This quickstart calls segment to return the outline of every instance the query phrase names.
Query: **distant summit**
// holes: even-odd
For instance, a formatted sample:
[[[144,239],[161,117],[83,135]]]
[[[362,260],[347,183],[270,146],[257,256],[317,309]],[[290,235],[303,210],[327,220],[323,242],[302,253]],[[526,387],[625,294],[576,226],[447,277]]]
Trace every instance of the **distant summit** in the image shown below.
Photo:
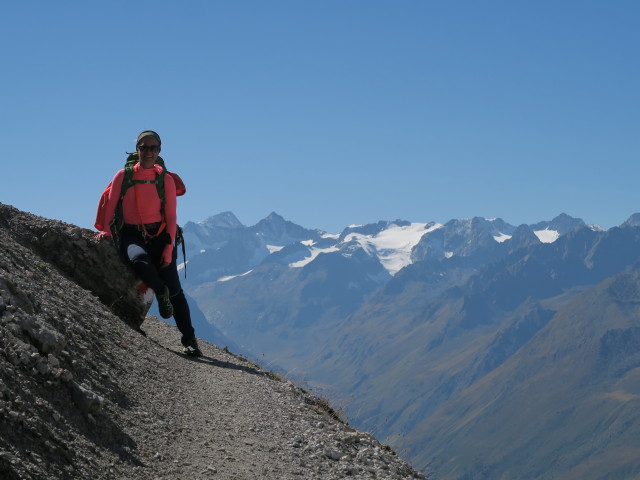
[[[243,226],[242,224],[232,212],[228,211],[210,217],[204,220],[201,224],[208,229],[219,228],[233,229],[242,228]]]
[[[632,215],[621,225],[622,228],[629,227],[635,227],[640,226],[640,213],[636,213]]]
[[[260,221],[254,226],[248,229],[249,232],[261,236],[264,241],[270,243],[280,246],[310,239],[318,239],[323,232],[316,230],[308,230],[285,219],[277,213],[272,212],[264,219]]]
[[[543,221],[530,226],[535,231],[551,230],[556,231],[560,236],[570,232],[572,230],[579,227],[585,226],[585,222],[581,219],[572,217],[564,213],[562,213],[550,221]]]

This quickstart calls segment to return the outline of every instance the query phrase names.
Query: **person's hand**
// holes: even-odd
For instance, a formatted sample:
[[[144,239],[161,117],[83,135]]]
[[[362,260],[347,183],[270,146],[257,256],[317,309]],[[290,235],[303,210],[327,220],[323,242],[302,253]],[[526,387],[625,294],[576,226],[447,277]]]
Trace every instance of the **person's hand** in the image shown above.
[[[110,238],[111,236],[111,234],[107,232],[101,231],[100,232],[96,232],[93,237],[94,241],[98,242],[105,238]]]
[[[171,264],[172,260],[173,251],[173,247],[171,244],[167,244],[165,248],[162,255],[162,263],[160,264],[160,268],[165,268]]]

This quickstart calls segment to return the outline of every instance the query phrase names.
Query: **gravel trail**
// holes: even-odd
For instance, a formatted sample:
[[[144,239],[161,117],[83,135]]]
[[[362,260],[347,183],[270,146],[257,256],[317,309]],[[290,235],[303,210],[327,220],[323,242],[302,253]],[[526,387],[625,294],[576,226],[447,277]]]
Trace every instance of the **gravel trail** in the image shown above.
[[[205,356],[195,359],[182,355],[176,341],[178,332],[171,326],[152,317],[142,325],[152,346],[146,354],[148,363],[157,365],[149,374],[143,388],[130,387],[149,403],[139,415],[145,420],[144,427],[135,429],[143,438],[133,440],[139,445],[139,454],[153,461],[148,467],[149,478],[171,479],[187,473],[193,478],[257,479],[330,478],[360,477],[365,478],[415,478],[409,467],[369,435],[360,433],[340,422],[321,408],[317,399],[291,383],[259,368],[243,359],[204,342],[200,344]]]

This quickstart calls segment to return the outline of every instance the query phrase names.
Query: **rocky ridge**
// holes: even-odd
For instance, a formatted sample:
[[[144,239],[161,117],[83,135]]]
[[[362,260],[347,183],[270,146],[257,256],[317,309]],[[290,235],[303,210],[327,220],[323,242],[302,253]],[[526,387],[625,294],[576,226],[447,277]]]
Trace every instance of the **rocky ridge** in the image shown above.
[[[214,345],[201,341],[204,357],[195,360],[182,355],[176,328],[149,315],[142,324],[126,295],[136,281],[107,241],[94,240],[92,232],[64,223],[36,217],[0,203],[0,477],[4,479],[171,479],[181,477],[196,479],[315,479],[362,478],[398,479],[425,478],[369,434],[357,431],[342,422],[326,403],[296,385]]]

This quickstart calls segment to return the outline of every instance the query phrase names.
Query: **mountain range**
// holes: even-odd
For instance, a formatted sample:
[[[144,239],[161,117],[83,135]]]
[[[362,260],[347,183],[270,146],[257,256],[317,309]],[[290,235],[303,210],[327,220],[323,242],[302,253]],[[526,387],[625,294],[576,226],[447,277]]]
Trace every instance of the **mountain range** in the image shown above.
[[[588,478],[631,478],[640,473],[640,430],[635,418],[640,396],[640,316],[640,279],[637,271],[640,258],[640,214],[633,215],[621,226],[606,230],[565,214],[535,224],[514,226],[502,220],[478,218],[419,223],[400,220],[348,226],[339,235],[298,226],[273,213],[252,227],[243,226],[231,212],[225,212],[198,223],[190,222],[183,226],[189,253],[184,286],[208,322],[244,353],[324,392],[341,406],[351,422],[383,438],[433,479]]]

